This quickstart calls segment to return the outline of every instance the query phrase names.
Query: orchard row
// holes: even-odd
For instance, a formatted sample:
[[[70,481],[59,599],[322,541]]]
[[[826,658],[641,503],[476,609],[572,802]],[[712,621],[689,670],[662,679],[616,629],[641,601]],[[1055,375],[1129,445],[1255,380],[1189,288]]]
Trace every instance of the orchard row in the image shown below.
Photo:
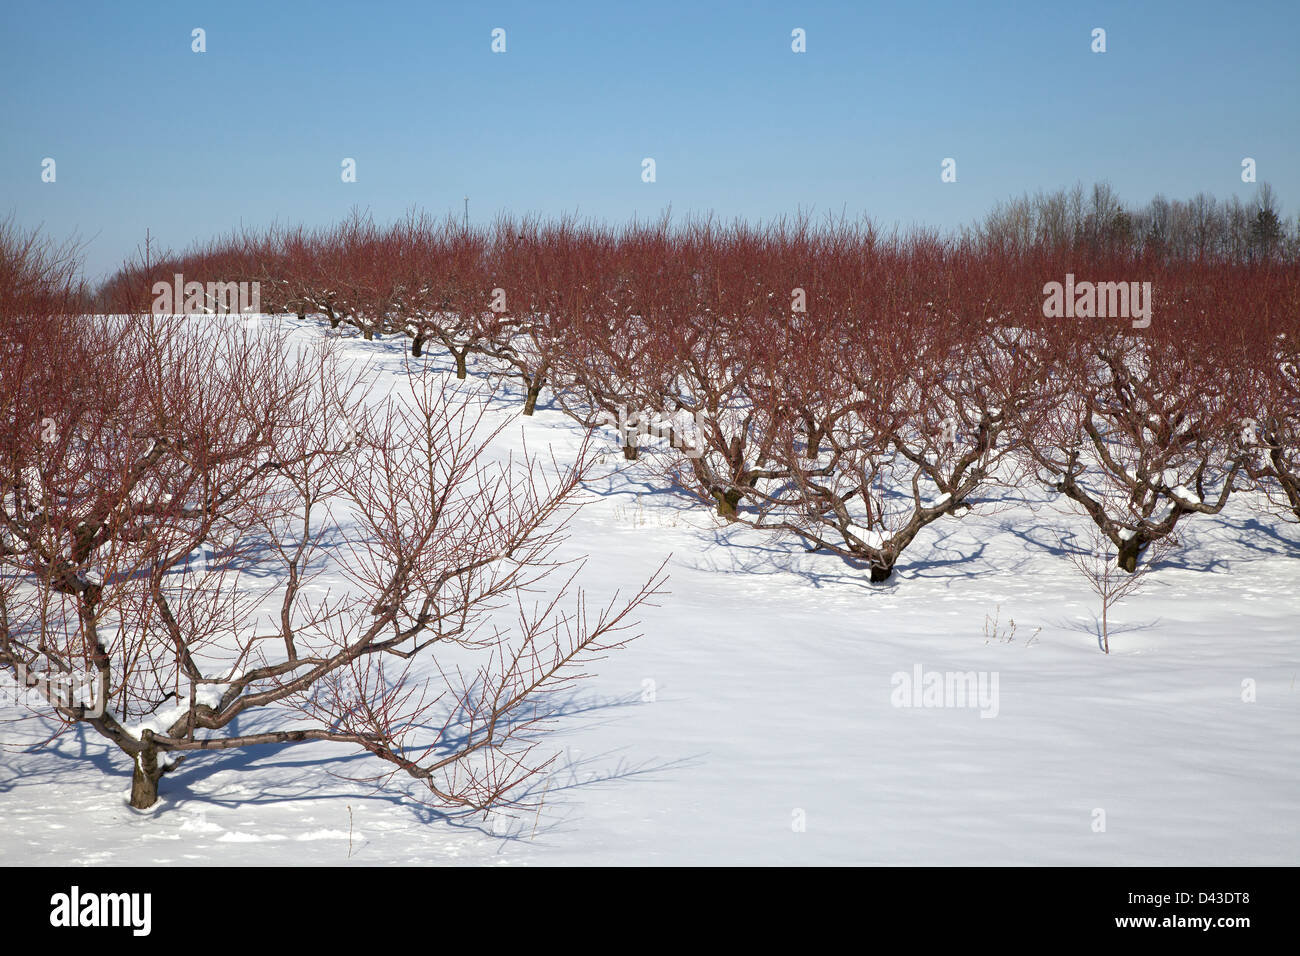
[[[543,399],[588,425],[616,422],[628,459],[639,456],[638,436],[659,435],[655,453],[671,480],[731,519],[784,532],[870,567],[873,580],[884,580],[923,527],[981,501],[991,484],[1034,478],[1076,502],[1118,552],[1119,565],[1130,572],[1149,543],[1169,537],[1188,514],[1220,512],[1236,489],[1261,492],[1288,518],[1300,519],[1300,270],[1295,263],[1181,259],[1080,244],[1017,248],[972,238],[882,235],[869,225],[785,223],[762,227],[696,222],[672,229],[666,222],[615,229],[574,222],[502,219],[487,230],[413,215],[386,229],[358,216],[325,231],[275,230],[218,241],[188,255],[127,266],[104,293],[112,312],[148,312],[155,281],[257,282],[263,311],[308,315],[368,338],[402,336],[416,358],[434,347],[448,353],[463,379],[472,363],[520,382],[526,415]]]

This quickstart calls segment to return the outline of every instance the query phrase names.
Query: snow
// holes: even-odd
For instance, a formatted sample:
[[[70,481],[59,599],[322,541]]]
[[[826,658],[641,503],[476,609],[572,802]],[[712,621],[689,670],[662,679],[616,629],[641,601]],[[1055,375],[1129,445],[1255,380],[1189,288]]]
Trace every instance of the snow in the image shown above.
[[[875,529],[871,529],[863,528],[853,524],[849,524],[849,531],[869,548],[880,549],[884,547],[888,539],[883,533]]]
[[[706,864],[1020,864],[1291,865],[1300,853],[1300,694],[1296,687],[1296,621],[1300,614],[1300,533],[1238,498],[1218,517],[1194,515],[1178,528],[1185,547],[1111,612],[1110,656],[1097,649],[1095,595],[1059,548],[1057,532],[1089,532],[1045,493],[1030,492],[1014,507],[932,524],[905,554],[893,580],[878,586],[838,558],[720,522],[706,508],[669,495],[647,460],[592,482],[593,502],[577,515],[565,553],[591,555],[581,580],[595,601],[642,582],[671,551],[669,596],[640,614],[642,638],[599,663],[568,699],[542,750],[558,758],[529,794],[541,809],[448,817],[420,804],[417,785],[393,781],[411,801],[349,781],[383,771],[372,758],[324,743],[198,754],[163,778],[157,812],[135,813],[126,804],[131,762],[92,734],[62,737],[42,753],[14,753],[14,746],[43,740],[41,727],[0,722],[0,864],[169,865]],[[894,706],[894,676],[923,673],[984,675],[997,690],[996,717],[984,718],[980,706]],[[541,408],[500,435],[500,454],[552,444],[561,456],[581,441],[577,428],[557,411]],[[402,342],[348,341],[349,354],[378,357],[391,380],[400,368]],[[1014,641],[988,638],[985,621],[1018,622]],[[604,431],[608,471],[624,466],[613,431]],[[315,583],[342,586],[343,570],[334,568]],[[492,415],[518,410],[518,388]],[[449,359],[435,354],[426,361],[452,375]],[[1098,809],[1105,813],[1105,832],[1093,831]]]
[[[138,738],[146,728],[156,734],[165,734],[167,730],[188,712],[188,697],[184,702],[170,707],[161,708],[147,719],[127,726],[128,733]],[[221,685],[209,685],[205,684],[196,689],[194,697],[198,705],[214,706],[219,703],[222,692]]]

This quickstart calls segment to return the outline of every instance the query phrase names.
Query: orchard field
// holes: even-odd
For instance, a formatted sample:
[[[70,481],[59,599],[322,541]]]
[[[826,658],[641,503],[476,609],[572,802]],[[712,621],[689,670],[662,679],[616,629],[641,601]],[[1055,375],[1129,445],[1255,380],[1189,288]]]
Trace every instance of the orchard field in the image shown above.
[[[1300,521],[1300,267],[1283,242],[1191,246],[1135,240],[1134,223],[1101,205],[1065,234],[1010,228],[1015,208],[960,236],[882,233],[868,223],[653,223],[614,228],[571,220],[504,219],[479,230],[415,213],[383,228],[360,214],[330,229],[255,229],[173,255],[148,248],[92,292],[59,249],[7,228],[0,244],[0,502],[0,665],[7,677],[0,770],[5,862],[162,863],[664,862],[679,863],[1292,863],[1297,850]]]

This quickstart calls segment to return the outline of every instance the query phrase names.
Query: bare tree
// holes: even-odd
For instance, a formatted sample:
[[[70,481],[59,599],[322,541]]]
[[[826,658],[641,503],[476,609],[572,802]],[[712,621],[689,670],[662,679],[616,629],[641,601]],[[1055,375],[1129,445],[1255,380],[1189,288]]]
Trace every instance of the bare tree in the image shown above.
[[[90,674],[91,694],[78,701],[50,692],[47,711],[63,728],[91,727],[133,760],[132,806],[153,805],[162,775],[200,753],[256,745],[327,741],[365,751],[418,782],[443,805],[480,808],[504,802],[539,764],[530,758],[550,693],[583,675],[586,665],[632,638],[630,614],[662,591],[662,570],[629,597],[590,612],[575,585],[576,560],[557,557],[566,518],[579,503],[590,454],[567,466],[527,454],[518,461],[493,462],[482,413],[448,385],[412,371],[408,392],[366,404],[367,373],[342,367],[324,342],[298,348],[277,330],[140,316],[99,323],[10,309],[3,330],[20,343],[0,363],[0,392],[6,404],[0,451],[0,668],[50,689],[40,675]],[[315,583],[325,556],[348,573],[344,587],[326,590]],[[260,712],[255,727],[239,719]]]
[[[1249,393],[1243,406],[1237,439],[1242,449],[1246,470],[1255,487],[1265,495],[1279,513],[1293,521],[1300,521],[1300,300],[1300,290],[1293,284],[1289,291],[1277,288],[1269,298],[1276,303],[1282,321],[1268,333],[1263,334],[1256,352]]]
[[[1112,608],[1136,592],[1143,586],[1154,567],[1180,546],[1173,535],[1162,538],[1144,553],[1144,560],[1132,570],[1121,569],[1116,556],[1110,550],[1110,542],[1095,524],[1088,529],[1085,547],[1080,548],[1061,539],[1061,547],[1075,568],[1098,597],[1101,611],[1099,622],[1098,641],[1104,653],[1109,654],[1109,614]]]
[[[1240,392],[1233,364],[1224,360],[1226,336],[1210,343],[1206,330],[1215,326],[1210,311],[1188,309],[1181,294],[1167,286],[1164,299],[1153,308],[1166,317],[1139,333],[1107,320],[1093,320],[1062,328],[1056,337],[1057,348],[1038,357],[1054,370],[1047,380],[1050,413],[1026,430],[1026,449],[1040,480],[1080,505],[1119,552],[1120,568],[1135,571],[1140,553],[1151,543],[1170,534],[1187,514],[1218,514],[1227,502],[1243,462],[1232,441],[1240,414],[1234,397]],[[1184,309],[1180,320],[1167,313]]]

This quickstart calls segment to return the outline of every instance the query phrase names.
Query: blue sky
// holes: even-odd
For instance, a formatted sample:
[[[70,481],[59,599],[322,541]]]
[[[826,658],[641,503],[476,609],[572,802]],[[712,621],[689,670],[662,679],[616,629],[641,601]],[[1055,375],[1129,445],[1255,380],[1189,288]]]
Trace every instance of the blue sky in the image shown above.
[[[886,225],[951,227],[969,222],[1008,195],[1106,179],[1129,203],[1206,192],[1251,198],[1256,187],[1240,181],[1241,158],[1253,157],[1293,218],[1300,203],[1300,3],[1266,3],[675,3],[263,3],[5,3],[0,21],[0,213],[58,238],[81,237],[89,276],[100,277],[133,251],[149,229],[160,244],[176,249],[243,225],[334,222],[355,205],[388,222],[412,206],[459,214],[468,194],[472,221],[486,222],[499,212],[582,215],[618,222],[672,211],[760,219],[803,210],[868,215]],[[948,156],[957,162],[957,183],[940,182],[940,163]],[[1093,27],[1106,29],[1107,53],[1090,51]],[[340,181],[344,157],[357,160],[357,182]],[[806,30],[807,53],[791,52],[791,30]],[[190,51],[194,27],[206,30],[207,53]],[[491,52],[491,30],[506,30],[506,53]],[[656,160],[656,183],[641,182],[645,157]],[[45,157],[56,160],[56,182],[40,181]]]

